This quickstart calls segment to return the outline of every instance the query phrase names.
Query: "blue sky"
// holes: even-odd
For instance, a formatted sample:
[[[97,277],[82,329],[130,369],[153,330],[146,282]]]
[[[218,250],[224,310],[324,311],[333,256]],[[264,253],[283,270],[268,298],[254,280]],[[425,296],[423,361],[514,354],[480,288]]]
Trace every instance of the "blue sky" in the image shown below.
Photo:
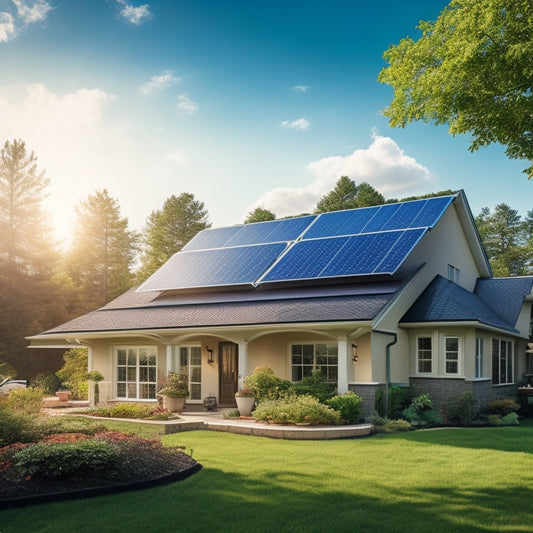
[[[391,101],[392,89],[377,82],[377,75],[383,66],[382,51],[408,34],[416,38],[419,19],[434,20],[447,2],[438,0],[365,2],[354,0],[307,1],[175,0],[0,0],[0,107],[1,141],[21,137],[34,152],[51,181],[49,205],[61,235],[66,235],[77,202],[103,187],[118,201],[132,228],[141,229],[151,211],[160,209],[168,196],[188,191],[204,202],[214,226],[241,223],[250,210],[260,205],[282,216],[311,211],[319,198],[345,173],[357,182],[367,181],[388,198],[464,188],[474,213],[504,201],[524,215],[530,208],[529,195],[531,184],[522,172],[527,162],[508,160],[499,145],[468,153],[468,137],[450,137],[445,126],[413,124],[403,129],[391,129],[380,111]]]

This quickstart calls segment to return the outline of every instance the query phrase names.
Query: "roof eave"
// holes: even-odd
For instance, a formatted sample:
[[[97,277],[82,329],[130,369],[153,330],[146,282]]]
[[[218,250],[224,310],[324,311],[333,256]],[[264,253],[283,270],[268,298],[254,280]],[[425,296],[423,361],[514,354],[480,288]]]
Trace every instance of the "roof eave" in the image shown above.
[[[529,337],[521,335],[518,330],[511,328],[502,328],[484,323],[478,320],[463,320],[465,321],[455,320],[444,321],[439,321],[409,322],[399,322],[399,327],[406,329],[417,329],[431,327],[472,327],[502,334],[511,335],[522,338],[527,338]]]

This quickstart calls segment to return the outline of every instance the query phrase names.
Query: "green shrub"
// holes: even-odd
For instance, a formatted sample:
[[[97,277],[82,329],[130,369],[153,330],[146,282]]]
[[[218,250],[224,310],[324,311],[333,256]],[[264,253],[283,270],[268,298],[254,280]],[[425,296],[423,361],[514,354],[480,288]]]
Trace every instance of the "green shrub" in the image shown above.
[[[358,422],[361,410],[362,398],[351,391],[349,391],[343,395],[337,395],[327,401],[326,404],[327,405],[340,413],[342,420],[348,423],[353,424]]]
[[[332,383],[328,382],[326,376],[318,369],[312,371],[311,375],[305,377],[300,381],[293,384],[295,395],[308,395],[316,398],[319,402],[324,403],[329,399],[335,395],[335,387]]]
[[[268,398],[269,399],[277,399],[291,391],[293,386],[291,382],[282,379],[275,375],[274,371],[266,365],[265,366],[256,367],[252,375],[248,376],[244,379],[244,385],[253,391],[258,402]]]
[[[501,426],[506,426],[519,425],[519,420],[518,416],[516,412],[512,412],[502,417],[501,422]]]
[[[56,376],[60,379],[61,383],[70,390],[73,399],[82,400],[87,400],[88,385],[87,381],[88,361],[88,352],[87,348],[72,348],[63,354],[64,365],[60,370],[56,372]]]
[[[401,417],[401,412],[405,406],[406,390],[405,388],[391,385],[388,390],[388,406],[385,410],[385,400],[386,390],[383,386],[376,390],[375,401],[375,408],[379,415],[386,418],[396,419]]]
[[[475,396],[470,392],[468,391],[458,395],[451,395],[444,401],[443,408],[445,417],[452,423],[465,426],[470,424],[474,418],[475,414]]]
[[[34,388],[40,388],[45,395],[52,395],[58,390],[61,385],[61,380],[54,374],[48,374],[40,373],[30,380],[30,386]]]
[[[375,411],[367,418],[366,422],[374,426],[384,426],[386,422],[387,419],[383,417],[376,411]]]
[[[33,442],[39,439],[39,432],[36,430],[34,416],[25,413],[20,411],[14,411],[6,407],[5,402],[0,405],[0,447],[2,447],[17,442]]]
[[[275,400],[266,399],[259,403],[251,415],[257,420],[272,422],[282,424],[300,424],[319,425],[323,424],[334,425],[339,425],[341,421],[340,413],[329,407],[321,403],[314,397],[307,395],[291,395],[286,397]]]
[[[423,427],[439,425],[443,424],[443,419],[439,410],[433,408],[433,403],[429,394],[427,392],[413,398],[408,408],[404,409],[402,412],[402,418],[406,420],[414,427]]]
[[[410,406],[417,410],[419,412],[426,410],[429,410],[433,408],[433,403],[429,394],[430,393],[424,393],[415,397],[411,402]]]
[[[147,418],[151,416],[154,410],[154,406],[132,403],[123,402],[115,404],[109,407],[109,416],[113,418],[127,418],[140,419]]]
[[[99,440],[91,439],[69,443],[37,443],[14,453],[12,459],[14,467],[24,476],[43,478],[52,478],[110,469],[115,467],[119,462],[120,454],[116,447],[106,442]]]
[[[491,413],[497,414],[501,416],[504,416],[510,413],[517,412],[521,405],[512,399],[507,398],[505,399],[497,399],[489,403],[487,407],[488,411]]]
[[[13,411],[22,412],[29,414],[38,414],[41,410],[43,398],[43,390],[39,388],[30,388],[16,389],[10,392],[4,403],[7,408]]]
[[[375,425],[373,428],[374,432],[379,433],[392,433],[402,431],[408,431],[412,429],[411,425],[408,421],[401,419],[385,419],[384,424],[380,425]]]
[[[501,424],[502,417],[500,415],[496,414],[489,414],[487,418],[487,424],[491,426],[500,426]]]
[[[94,420],[82,417],[74,416],[57,416],[41,419],[36,425],[36,429],[42,437],[53,434],[66,433],[83,433],[88,435],[92,435],[106,430],[106,426]]]

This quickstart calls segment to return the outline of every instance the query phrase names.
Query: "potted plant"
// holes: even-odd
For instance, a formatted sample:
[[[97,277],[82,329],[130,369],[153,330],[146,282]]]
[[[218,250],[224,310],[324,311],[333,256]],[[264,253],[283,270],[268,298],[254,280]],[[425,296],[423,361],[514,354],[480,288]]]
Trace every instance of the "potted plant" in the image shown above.
[[[236,401],[239,412],[241,416],[250,416],[256,400],[254,392],[249,388],[243,388],[235,394]]]
[[[69,398],[70,392],[70,390],[65,386],[63,385],[59,387],[60,388],[56,391],[55,395],[59,400],[61,402],[67,402]]]
[[[165,386],[158,391],[158,395],[163,396],[163,407],[170,412],[180,412],[184,410],[186,398],[189,396],[188,383],[188,373],[180,373],[170,372],[167,377]]]

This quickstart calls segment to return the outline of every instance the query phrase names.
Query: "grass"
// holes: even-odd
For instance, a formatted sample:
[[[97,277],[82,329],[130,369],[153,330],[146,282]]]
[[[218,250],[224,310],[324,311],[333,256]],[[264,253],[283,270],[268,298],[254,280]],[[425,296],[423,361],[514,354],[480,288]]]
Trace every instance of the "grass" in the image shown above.
[[[228,532],[258,531],[319,532],[327,531],[446,532],[508,532],[533,531],[533,422],[529,421],[518,427],[463,429],[443,429],[394,434],[354,440],[294,442],[205,431],[176,434],[163,437],[164,443],[185,445],[204,467],[201,472],[184,481],[148,490],[77,501],[49,504],[0,512],[0,529],[1,533],[30,532],[186,531],[191,532],[220,531]]]

